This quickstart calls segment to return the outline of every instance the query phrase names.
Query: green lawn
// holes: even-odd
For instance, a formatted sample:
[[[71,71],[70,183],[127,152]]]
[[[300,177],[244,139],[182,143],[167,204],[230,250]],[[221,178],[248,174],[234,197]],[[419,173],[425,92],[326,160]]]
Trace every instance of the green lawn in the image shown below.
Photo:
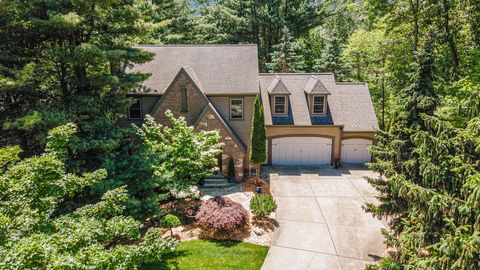
[[[251,270],[260,269],[268,250],[268,247],[262,246],[236,241],[199,240],[193,240],[180,243],[179,247],[174,255],[164,260],[164,262],[145,265],[140,270],[188,269],[190,270],[197,269],[206,269],[211,270],[220,269]]]

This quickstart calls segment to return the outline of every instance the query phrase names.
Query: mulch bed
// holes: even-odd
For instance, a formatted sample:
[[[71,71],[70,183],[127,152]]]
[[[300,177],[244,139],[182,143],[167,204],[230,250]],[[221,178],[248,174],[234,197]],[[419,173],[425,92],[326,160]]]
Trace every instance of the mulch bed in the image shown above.
[[[259,179],[260,185],[257,185],[257,181],[256,177],[249,177],[243,185],[243,192],[252,192],[256,193],[256,187],[259,186],[262,188],[261,194],[266,194],[271,195],[270,191],[270,187],[268,183],[261,179]]]

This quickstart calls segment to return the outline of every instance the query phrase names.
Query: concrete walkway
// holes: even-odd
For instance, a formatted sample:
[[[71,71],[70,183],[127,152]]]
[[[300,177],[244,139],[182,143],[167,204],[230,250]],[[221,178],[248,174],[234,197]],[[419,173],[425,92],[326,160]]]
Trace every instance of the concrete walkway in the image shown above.
[[[373,261],[383,255],[384,250],[383,237],[380,232],[380,228],[385,228],[385,224],[364,211],[361,207],[366,201],[375,201],[376,192],[363,177],[368,176],[374,176],[372,172],[363,167],[348,167],[338,170],[327,167],[308,168],[290,167],[269,167],[271,190],[278,204],[276,217],[280,225],[276,232],[262,270],[279,270],[283,269],[294,270],[314,269],[319,270],[338,270],[363,269],[367,263]]]

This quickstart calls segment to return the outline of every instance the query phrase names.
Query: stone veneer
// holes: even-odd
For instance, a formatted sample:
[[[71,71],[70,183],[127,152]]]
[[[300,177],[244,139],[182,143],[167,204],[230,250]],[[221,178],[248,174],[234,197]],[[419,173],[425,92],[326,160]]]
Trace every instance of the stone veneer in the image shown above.
[[[222,172],[226,177],[228,170],[228,164],[230,159],[233,158],[234,162],[235,170],[235,178],[238,182],[243,180],[244,165],[243,167],[243,160],[245,156],[244,150],[235,141],[218,118],[218,114],[217,114],[211,110],[213,109],[209,109],[203,116],[200,120],[195,128],[196,132],[200,130],[210,131],[214,130],[218,132],[221,137],[220,141],[224,144],[222,151]]]
[[[154,113],[153,117],[160,123],[168,125],[166,116],[165,115],[165,111],[170,110],[175,117],[183,116],[189,125],[193,125],[198,116],[206,106],[207,102],[203,93],[200,92],[186,73],[182,69],[177,76],[167,89],[159,102],[161,102]],[[181,112],[181,88],[187,88],[187,94],[188,112]]]

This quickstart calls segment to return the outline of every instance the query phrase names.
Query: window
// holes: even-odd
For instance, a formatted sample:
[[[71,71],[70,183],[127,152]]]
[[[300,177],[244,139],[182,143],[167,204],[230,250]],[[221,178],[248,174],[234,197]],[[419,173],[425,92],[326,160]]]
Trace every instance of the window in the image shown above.
[[[129,119],[142,119],[142,112],[141,99],[135,99],[135,103],[129,108]]]
[[[233,119],[243,119],[243,99],[230,99],[230,118]]]
[[[181,91],[181,112],[188,112],[188,103],[187,94],[187,90],[186,88],[182,88]]]
[[[287,109],[286,96],[274,96],[274,114],[285,114],[287,113]]]
[[[314,96],[313,99],[313,114],[324,114],[325,112],[325,96]]]

